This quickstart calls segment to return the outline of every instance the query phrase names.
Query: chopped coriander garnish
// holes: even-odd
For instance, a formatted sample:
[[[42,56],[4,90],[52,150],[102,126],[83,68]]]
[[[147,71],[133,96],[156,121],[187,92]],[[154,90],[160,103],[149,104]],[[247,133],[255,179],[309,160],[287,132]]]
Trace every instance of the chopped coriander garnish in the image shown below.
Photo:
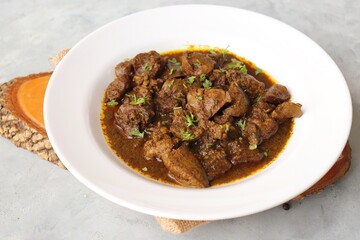
[[[268,150],[267,150],[263,152],[263,154],[266,158],[268,155]]]
[[[201,64],[200,60],[198,59],[197,58],[194,64],[195,66],[199,67]]]
[[[223,73],[227,73],[227,70],[223,68],[219,68],[220,72]]]
[[[146,167],[144,167],[143,166],[142,171],[146,171],[144,172],[148,171],[148,168]]]
[[[256,67],[255,71],[255,75],[257,75],[261,73],[262,71],[262,69],[258,67]]]
[[[134,99],[129,103],[132,105],[146,104],[147,101],[149,101],[149,97],[148,96],[137,98],[135,94],[126,94],[126,96],[129,96],[127,97]]]
[[[144,136],[144,132],[141,132],[137,129],[133,129],[130,131],[130,135],[133,136],[141,138],[145,137]]]
[[[194,82],[196,77],[195,76],[191,76],[189,77],[188,78],[188,82],[191,86]]]
[[[173,65],[179,66],[181,64],[174,58],[167,60]]]
[[[185,122],[187,127],[194,126],[195,126],[195,122],[196,124],[199,120],[195,118],[193,114],[191,112],[190,114],[186,114],[185,117]]]
[[[172,75],[174,71],[174,68],[171,68],[169,72],[169,75]]]
[[[203,97],[201,96],[196,96],[197,99],[201,101],[202,99],[203,101]]]
[[[254,150],[257,149],[257,144],[250,144],[249,147],[250,150]]]
[[[228,65],[228,68],[233,69],[237,69],[235,68],[241,69],[241,68],[244,64],[240,61],[238,59],[232,58],[231,61],[232,63]]]
[[[246,120],[242,119],[240,119],[237,123],[236,121],[236,125],[239,126],[239,127],[243,132],[246,128]]]
[[[220,125],[222,129],[223,128],[225,132],[226,134],[230,129],[229,124],[223,124],[225,125]]]
[[[169,89],[173,86],[175,79],[173,79],[168,86],[168,90]]]
[[[108,106],[114,106],[118,105],[118,102],[114,100],[112,100],[108,102],[105,104]]]
[[[201,74],[200,77],[200,81],[205,81],[206,79],[206,74]]]
[[[186,141],[193,140],[195,138],[194,135],[186,131],[181,131],[181,134],[183,138],[182,139]]]
[[[212,86],[212,82],[207,79],[206,79],[203,84],[203,87],[207,89],[210,89]]]
[[[185,102],[185,99],[177,97],[174,97],[174,99],[179,101],[183,103]]]
[[[142,71],[144,72],[152,69],[152,68],[148,63],[144,63],[146,64],[142,65]]]
[[[244,65],[240,68],[240,72],[244,74],[247,74],[247,69],[246,65]]]
[[[220,49],[220,52],[223,56],[224,58],[224,55],[228,53],[229,52],[228,48],[231,47],[229,45],[224,49]]]
[[[257,96],[253,101],[253,105],[254,104],[260,101],[262,96],[261,95]]]
[[[209,51],[212,55],[216,55],[218,53],[213,49],[209,49]]]

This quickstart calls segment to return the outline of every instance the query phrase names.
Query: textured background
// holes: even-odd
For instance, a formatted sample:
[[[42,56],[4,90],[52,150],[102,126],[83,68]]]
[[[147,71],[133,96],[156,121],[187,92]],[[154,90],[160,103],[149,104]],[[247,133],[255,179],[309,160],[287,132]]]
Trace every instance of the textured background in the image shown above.
[[[49,70],[48,58],[64,48],[70,47],[89,33],[108,22],[137,11],[160,6],[185,3],[206,3],[221,4],[256,11],[280,20],[302,31],[324,48],[340,67],[347,81],[352,95],[354,114],[350,142],[353,148],[353,165],[346,177],[320,195],[310,197],[301,202],[294,202],[290,211],[285,211],[279,207],[257,214],[241,218],[214,222],[200,227],[180,236],[173,236],[162,231],[152,216],[141,214],[116,205],[92,192],[75,179],[70,173],[40,159],[34,155],[16,147],[5,139],[0,138],[0,239],[176,239],[341,239],[360,239],[360,167],[359,163],[360,123],[360,1],[356,0],[333,1],[329,0],[308,1],[284,0],[250,0],[176,1],[154,0],[150,1],[112,0],[70,0],[62,1],[58,0],[40,1],[29,0],[17,1],[0,0],[0,82],[5,82],[14,77]]]

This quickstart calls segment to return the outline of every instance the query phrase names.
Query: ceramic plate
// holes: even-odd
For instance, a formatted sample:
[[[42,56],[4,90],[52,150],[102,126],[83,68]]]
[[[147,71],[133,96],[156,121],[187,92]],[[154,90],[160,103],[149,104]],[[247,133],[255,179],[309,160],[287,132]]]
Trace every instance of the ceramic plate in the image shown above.
[[[333,165],[343,149],[349,134],[352,116],[351,100],[346,83],[339,69],[328,55],[315,43],[300,32],[277,20],[249,11],[228,7],[205,5],[180,5],[149,10],[127,16],[103,26],[80,41],[66,56],[57,67],[52,76],[46,92],[44,110],[46,128],[51,142],[61,160],[74,176],[95,192],[116,203],[134,210],[153,215],[179,219],[200,220],[211,220],[238,217],[262,211],[284,203],[306,190],[324,175]],[[296,120],[294,132],[286,148],[270,166],[254,175],[232,184],[206,189],[187,189],[158,183],[140,175],[121,162],[107,145],[104,139],[100,125],[100,116],[101,102],[105,89],[114,77],[113,66],[127,58],[132,58],[138,53],[153,50],[164,52],[169,50],[187,48],[188,44],[215,46],[224,48],[229,45],[229,50],[253,62],[273,76],[278,82],[288,87],[294,101],[303,104],[304,115]]]

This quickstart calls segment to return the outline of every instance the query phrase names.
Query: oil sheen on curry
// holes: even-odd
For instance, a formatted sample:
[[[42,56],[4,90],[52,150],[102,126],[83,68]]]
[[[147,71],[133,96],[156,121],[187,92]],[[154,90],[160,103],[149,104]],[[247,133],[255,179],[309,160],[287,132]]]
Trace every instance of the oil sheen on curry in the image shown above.
[[[286,87],[277,83],[267,74],[254,64],[224,49],[214,48],[210,49],[198,49],[178,50],[160,54],[155,51],[137,54],[134,58],[123,61],[115,66],[115,77],[106,90],[103,102],[101,121],[103,132],[108,143],[117,156],[133,169],[153,179],[169,184],[187,187],[203,188],[232,182],[250,175],[262,169],[271,163],[283,149],[291,135],[294,123],[293,118],[302,116],[301,104],[292,102],[290,94]]]

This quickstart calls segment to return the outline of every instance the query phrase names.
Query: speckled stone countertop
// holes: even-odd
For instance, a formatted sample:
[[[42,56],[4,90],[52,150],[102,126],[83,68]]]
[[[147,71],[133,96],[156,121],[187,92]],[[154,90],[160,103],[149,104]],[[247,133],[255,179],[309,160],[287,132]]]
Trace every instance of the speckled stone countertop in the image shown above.
[[[356,0],[330,1],[332,0],[305,1],[287,0],[218,0],[206,1],[194,0],[190,1],[182,0],[173,1],[159,0],[148,1],[112,0],[99,1],[95,0],[43,0],[22,1],[0,0],[0,82],[5,82],[15,77],[49,70],[47,59],[64,48],[70,47],[89,33],[101,26],[111,21],[134,12],[160,6],[187,3],[202,3],[227,5],[255,11],[278,19],[305,33],[325,49],[338,65],[345,77],[352,95],[354,114],[350,142],[353,149],[353,157],[352,166],[347,176],[319,195],[310,197],[301,202],[293,202],[290,211],[284,211],[280,206],[261,213],[236,219],[218,221],[199,227],[179,236],[163,232],[153,217],[130,210],[117,205],[92,192],[72,176],[69,172],[40,159],[35,155],[17,147],[4,138],[0,138],[0,239],[184,239],[248,239],[337,239],[360,239],[360,159],[359,155],[360,133],[360,1]]]

